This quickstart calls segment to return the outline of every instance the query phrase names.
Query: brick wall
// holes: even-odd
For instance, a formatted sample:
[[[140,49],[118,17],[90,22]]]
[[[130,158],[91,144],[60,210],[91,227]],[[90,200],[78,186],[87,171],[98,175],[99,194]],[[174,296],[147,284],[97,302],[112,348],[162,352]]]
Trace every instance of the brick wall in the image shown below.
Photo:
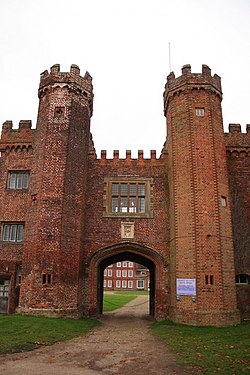
[[[21,120],[17,129],[13,129],[12,121],[7,121],[3,124],[0,148],[1,153],[0,164],[0,219],[1,223],[0,230],[2,232],[4,223],[15,222],[20,222],[25,223],[26,219],[27,208],[29,205],[29,195],[28,190],[13,190],[8,188],[7,184],[9,172],[18,170],[29,171],[32,169],[33,152],[33,147],[36,131],[31,128],[31,121]],[[14,243],[0,242],[0,278],[10,280],[8,312],[13,313],[18,303],[19,295],[19,285],[17,281],[17,273],[20,272],[24,246],[23,243],[18,244]],[[0,233],[0,237],[2,240],[2,233]]]
[[[235,258],[235,271],[236,275],[243,274],[250,275],[250,259],[249,257],[250,241],[249,225],[250,221],[250,180],[249,176],[250,162],[250,154],[249,150],[250,144],[250,126],[247,124],[247,133],[241,133],[241,126],[238,124],[229,124],[229,133],[225,133],[225,138],[227,154],[227,161],[229,174],[230,190],[230,196],[232,208],[233,235]],[[237,285],[237,299],[238,307],[241,312],[242,318],[249,318],[250,310],[250,295],[249,291],[250,285]]]

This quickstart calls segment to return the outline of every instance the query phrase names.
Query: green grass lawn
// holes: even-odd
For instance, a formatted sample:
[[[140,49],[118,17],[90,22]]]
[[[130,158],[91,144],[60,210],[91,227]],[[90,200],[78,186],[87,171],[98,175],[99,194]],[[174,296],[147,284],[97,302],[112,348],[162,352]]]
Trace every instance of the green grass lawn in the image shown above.
[[[138,296],[135,294],[131,294],[122,292],[120,293],[108,294],[104,294],[103,299],[103,312],[106,312],[115,310],[125,305],[129,302],[136,298]]]
[[[250,374],[250,322],[244,322],[237,326],[227,327],[194,327],[176,324],[166,321],[152,323],[152,330],[165,341],[169,349],[178,354],[179,362],[194,369],[196,374],[221,374],[225,375],[236,374]]]
[[[142,290],[142,291],[135,290],[123,291],[116,290],[112,292],[115,294],[128,295],[138,296],[143,295],[149,295],[149,292],[147,291]]]
[[[25,351],[34,349],[41,345],[49,345],[59,341],[64,341],[72,338],[76,336],[80,336],[85,334],[100,322],[96,319],[74,319],[54,318],[50,318],[15,315],[10,315],[8,316],[0,316],[0,353]]]

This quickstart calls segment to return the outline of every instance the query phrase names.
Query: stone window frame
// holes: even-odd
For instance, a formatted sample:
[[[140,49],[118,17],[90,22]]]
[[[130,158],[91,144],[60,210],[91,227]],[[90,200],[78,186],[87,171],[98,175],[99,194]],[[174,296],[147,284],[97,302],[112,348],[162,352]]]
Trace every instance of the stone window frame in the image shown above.
[[[1,225],[1,241],[4,243],[18,244],[22,244],[23,243],[24,235],[24,222],[2,222]]]
[[[104,177],[104,208],[103,217],[120,217],[141,218],[153,218],[152,201],[153,182],[153,178],[132,176],[124,177],[117,176],[119,177]],[[120,184],[124,183],[131,184],[135,183],[138,184],[142,183],[145,184],[145,212],[112,212],[112,183],[116,183]]]
[[[30,170],[8,170],[7,185],[7,189],[13,191],[13,190],[18,191],[23,190],[27,190],[29,189],[30,179]]]
[[[205,115],[205,111],[204,107],[196,107],[195,110],[196,116],[199,117],[204,117]]]

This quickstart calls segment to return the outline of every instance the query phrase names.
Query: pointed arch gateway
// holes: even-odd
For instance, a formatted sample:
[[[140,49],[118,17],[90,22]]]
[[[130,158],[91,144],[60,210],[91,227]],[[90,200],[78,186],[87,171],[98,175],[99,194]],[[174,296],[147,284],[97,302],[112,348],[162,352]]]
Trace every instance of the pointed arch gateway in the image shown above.
[[[150,270],[150,293],[149,314],[157,319],[165,318],[168,316],[169,296],[168,287],[166,284],[168,270],[168,266],[161,254],[160,254],[151,248],[136,243],[128,242],[122,242],[98,249],[89,257],[86,263],[88,270],[88,281],[89,285],[88,292],[89,293],[87,305],[88,305],[88,315],[96,316],[102,314],[103,294],[103,272],[106,267],[114,263],[127,260],[144,265]]]

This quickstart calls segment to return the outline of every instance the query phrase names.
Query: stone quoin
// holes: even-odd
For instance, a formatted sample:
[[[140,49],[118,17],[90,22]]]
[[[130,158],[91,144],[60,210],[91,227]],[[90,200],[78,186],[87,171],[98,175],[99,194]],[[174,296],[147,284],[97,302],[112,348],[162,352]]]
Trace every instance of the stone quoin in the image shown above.
[[[108,159],[104,150],[97,158],[90,129],[93,104],[92,78],[88,72],[81,76],[79,66],[72,65],[69,72],[62,72],[57,64],[41,74],[38,96],[39,100],[37,126],[33,130],[31,121],[21,120],[18,129],[14,129],[11,120],[3,123],[0,146],[0,312],[72,317],[97,316],[102,313],[103,285],[103,273],[106,267],[116,262],[127,261],[135,262],[148,268],[150,273],[150,314],[157,319],[169,318],[175,322],[194,325],[231,325],[249,317],[249,218],[250,196],[249,187],[250,125],[243,134],[239,124],[229,124],[229,133],[224,133],[221,106],[222,96],[221,81],[218,75],[212,75],[209,67],[203,64],[201,73],[192,73],[190,64],[183,66],[181,77],[175,77],[173,72],[168,75],[164,95],[164,112],[167,122],[167,135],[160,157],[152,149],[150,158],[144,158],[143,151],[138,150],[138,158],[134,159],[128,149],[124,159],[119,157],[119,151],[115,150],[112,159]]]

